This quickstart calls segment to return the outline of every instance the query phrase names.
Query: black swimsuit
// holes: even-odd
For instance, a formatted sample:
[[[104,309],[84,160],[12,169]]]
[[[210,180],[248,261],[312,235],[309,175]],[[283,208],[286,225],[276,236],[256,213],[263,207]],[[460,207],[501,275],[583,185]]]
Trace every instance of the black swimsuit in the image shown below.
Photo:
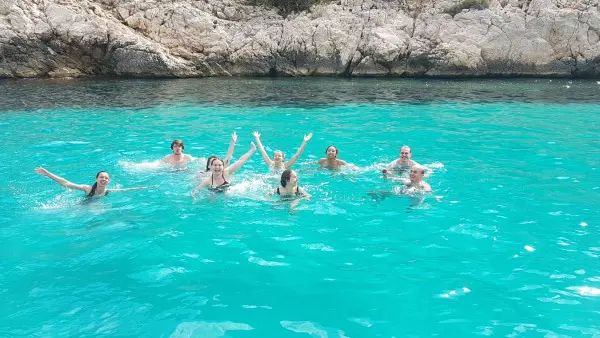
[[[209,188],[210,191],[221,193],[225,192],[230,185],[229,186],[229,182],[226,181],[223,173],[223,178],[224,182],[220,185],[216,187],[213,186],[214,182],[214,176],[211,177],[211,185]]]
[[[94,185],[90,191],[90,193],[85,197],[90,198],[95,196],[96,186]],[[109,190],[107,188],[103,196],[107,196],[109,194]]]
[[[299,187],[296,187],[295,196],[298,196],[303,194],[299,191]],[[280,195],[281,195],[279,188],[279,186],[276,191],[277,194]]]

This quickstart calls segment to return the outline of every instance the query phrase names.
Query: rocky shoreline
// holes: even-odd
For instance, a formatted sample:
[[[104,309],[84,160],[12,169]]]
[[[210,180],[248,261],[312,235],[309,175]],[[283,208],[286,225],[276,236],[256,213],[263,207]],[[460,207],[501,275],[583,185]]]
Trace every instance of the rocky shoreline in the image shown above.
[[[352,0],[317,4],[307,11],[281,16],[276,9],[249,5],[243,1],[233,0],[174,1],[105,0],[5,0],[0,3],[0,78],[138,77],[277,76],[389,76],[412,77],[489,77],[522,76],[594,77],[600,76],[600,14],[597,1],[523,0],[490,0],[488,8],[473,8],[451,15],[446,9],[462,4],[457,0],[420,2]]]

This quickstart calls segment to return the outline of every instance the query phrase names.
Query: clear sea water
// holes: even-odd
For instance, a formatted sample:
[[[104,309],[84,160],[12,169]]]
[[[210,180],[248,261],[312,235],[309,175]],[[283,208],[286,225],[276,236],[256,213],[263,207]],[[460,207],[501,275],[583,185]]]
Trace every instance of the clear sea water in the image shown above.
[[[0,132],[2,136],[0,202],[0,337],[428,337],[504,336],[511,337],[600,337],[600,123],[599,82],[556,79],[516,80],[356,80],[318,79],[201,79],[186,80],[0,81]],[[311,199],[295,205],[262,197],[277,185],[278,176],[269,172],[257,152],[233,178],[233,187],[227,195],[215,196],[205,192],[195,204],[189,194],[206,157],[213,154],[224,156],[233,130],[239,134],[234,160],[248,150],[254,129],[260,131],[269,153],[278,148],[291,157],[308,131],[315,134],[295,168]],[[396,184],[382,180],[379,169],[397,157],[401,146],[407,144],[413,148],[413,159],[429,167],[433,194],[422,199],[398,195],[375,201],[368,193],[374,190],[393,191]],[[76,183],[91,184],[98,170],[108,170],[114,186],[160,185],[151,190],[114,193],[105,198],[82,204],[82,192],[67,190],[32,170],[40,165]],[[201,159],[184,170],[163,169],[154,162],[170,153],[169,144],[176,137],[185,141],[185,152]],[[341,158],[360,168],[335,172],[318,169],[314,163],[331,143],[338,146]]]

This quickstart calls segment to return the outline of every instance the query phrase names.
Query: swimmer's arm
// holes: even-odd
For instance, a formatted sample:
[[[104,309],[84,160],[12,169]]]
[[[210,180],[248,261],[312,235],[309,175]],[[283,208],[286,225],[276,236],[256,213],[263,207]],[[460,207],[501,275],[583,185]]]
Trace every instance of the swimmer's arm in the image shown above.
[[[301,188],[298,188],[298,192],[300,192],[304,198],[308,199],[306,200],[310,199],[311,195],[307,193],[305,189]]]
[[[191,195],[194,200],[196,195],[201,189],[209,184],[209,179],[207,178],[195,188],[191,191]]]
[[[296,153],[290,160],[285,163],[285,167],[288,168],[295,164],[299,157],[303,152],[308,142],[312,137],[312,133],[308,133],[310,134],[304,136],[304,138],[303,142]]]
[[[224,161],[225,166],[229,165],[230,161],[232,157],[237,139],[237,135],[235,131],[234,131],[231,137],[231,141],[229,146],[227,154]]]
[[[396,161],[397,160],[394,160],[385,167],[385,171],[386,169],[388,172],[392,170],[395,165]]]
[[[263,159],[265,163],[269,166],[270,166],[274,163],[273,162],[268,156],[260,139],[260,135],[262,135],[256,131],[252,134],[255,136],[255,139]]]
[[[265,197],[265,199],[269,199],[270,198],[275,194],[276,194],[277,190],[278,189],[273,189],[273,190],[267,193]]]
[[[170,163],[169,159],[171,155],[168,155],[164,157],[159,161],[166,163]]]
[[[250,150],[245,154],[241,157],[234,163],[230,166],[225,169],[229,174],[233,173],[239,169],[254,153],[256,150],[256,146],[252,141]]]
[[[137,187],[127,188],[122,188],[106,189],[110,192],[129,191],[139,190],[143,190],[153,188],[158,187],[158,185],[154,185],[150,186]]]
[[[91,186],[87,185],[82,185],[73,183],[65,179],[50,172],[44,168],[43,167],[39,167],[35,169],[35,172],[43,176],[44,176],[48,177],[64,187],[71,189],[84,191],[88,194],[91,189]]]
[[[423,183],[423,188],[424,192],[432,192],[432,188],[431,187],[428,183],[424,182]]]

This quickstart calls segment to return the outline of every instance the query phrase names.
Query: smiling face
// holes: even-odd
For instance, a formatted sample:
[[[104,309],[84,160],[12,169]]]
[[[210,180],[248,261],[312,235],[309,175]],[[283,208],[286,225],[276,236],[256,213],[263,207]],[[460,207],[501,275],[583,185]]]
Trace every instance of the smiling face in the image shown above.
[[[417,182],[421,181],[424,176],[424,168],[420,166],[413,166],[410,171],[410,178],[411,182]]]
[[[213,173],[214,174],[223,172],[224,168],[224,164],[222,160],[218,158],[217,158],[213,160],[210,166],[211,170]]]
[[[96,177],[96,182],[98,186],[106,187],[110,182],[110,178],[108,173],[106,172],[99,172]]]
[[[278,164],[283,162],[284,158],[284,154],[280,151],[275,151],[273,155],[273,162],[274,162]]]
[[[298,178],[296,173],[295,171],[291,171],[289,181],[288,181],[289,183],[288,184],[292,186],[296,186],[298,182]]]
[[[338,151],[336,147],[334,146],[329,146],[326,150],[326,154],[328,159],[334,159],[337,157]]]
[[[406,146],[403,146],[400,151],[400,158],[403,162],[405,161],[409,161],[411,157],[412,153],[410,147]]]

